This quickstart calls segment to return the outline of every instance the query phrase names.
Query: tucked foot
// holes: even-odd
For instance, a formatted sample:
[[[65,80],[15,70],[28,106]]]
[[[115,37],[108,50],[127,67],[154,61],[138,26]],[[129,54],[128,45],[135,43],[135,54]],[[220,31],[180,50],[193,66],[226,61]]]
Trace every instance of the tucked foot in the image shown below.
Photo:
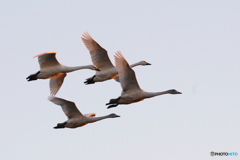
[[[37,80],[38,79],[37,76],[40,72],[41,71],[36,72],[38,73],[32,74],[26,78],[28,81]]]
[[[87,80],[83,83],[86,85],[90,84],[94,84],[95,83],[94,79],[95,75],[93,77],[86,79]]]
[[[68,123],[66,122],[62,123],[58,123],[57,126],[53,127],[54,129],[65,128],[65,125]]]
[[[114,104],[109,106],[106,108],[108,109],[118,106],[118,104]]]
[[[105,104],[107,105],[112,104],[117,104],[121,97],[119,97],[115,99],[111,99],[110,98],[109,103]]]
[[[110,99],[109,103],[105,104],[110,106],[107,107],[107,109],[112,108],[118,106],[118,101],[119,101],[121,97],[119,97],[115,99]]]

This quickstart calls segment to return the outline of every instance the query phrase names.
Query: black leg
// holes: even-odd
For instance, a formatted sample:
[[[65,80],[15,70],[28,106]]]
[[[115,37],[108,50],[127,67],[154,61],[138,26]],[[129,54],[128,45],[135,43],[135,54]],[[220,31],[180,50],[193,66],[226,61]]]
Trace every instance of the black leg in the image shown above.
[[[68,123],[66,122],[62,123],[58,123],[57,126],[53,127],[54,129],[65,128],[65,125]]]
[[[111,105],[107,107],[107,109],[112,108],[118,106],[118,101],[119,101],[121,97],[119,97],[115,99],[110,99],[109,103],[105,104],[107,105]]]
[[[118,104],[115,104],[108,106],[107,109],[112,108],[118,106]]]
[[[114,104],[118,103],[119,99],[120,101],[120,97],[119,97],[115,99],[110,99],[109,103],[108,103],[105,105]]]
[[[32,74],[26,78],[28,81],[37,80],[38,79],[37,76],[40,72],[41,71],[36,72],[38,73]]]
[[[86,79],[87,80],[83,83],[86,85],[90,84],[94,84],[95,82],[94,83],[94,78],[96,75],[93,76],[93,77]]]

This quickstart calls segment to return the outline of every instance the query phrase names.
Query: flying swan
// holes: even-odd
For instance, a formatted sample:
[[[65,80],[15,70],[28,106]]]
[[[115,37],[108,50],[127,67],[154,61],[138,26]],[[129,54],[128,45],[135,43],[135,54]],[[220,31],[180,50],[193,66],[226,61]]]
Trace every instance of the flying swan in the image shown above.
[[[111,99],[106,105],[110,105],[106,108],[109,108],[107,109],[118,106],[120,104],[128,104],[133,103],[144,100],[144,99],[165,94],[181,94],[181,92],[179,92],[173,89],[161,92],[146,92],[141,89],[138,83],[136,78],[135,73],[131,68],[128,63],[125,59],[120,51],[118,51],[114,57],[115,57],[115,62],[116,66],[119,76],[120,83],[122,88],[122,91],[121,96],[115,99]]]
[[[63,111],[68,118],[68,120],[62,123],[58,123],[57,126],[54,127],[54,129],[65,128],[75,128],[83,126],[89,123],[94,123],[94,122],[109,118],[114,118],[121,117],[113,113],[108,115],[99,117],[95,117],[96,114],[95,113],[86,115],[83,115],[77,108],[74,102],[68,101],[57,97],[51,96],[49,96],[49,100],[55,104],[61,106]]]
[[[107,51],[103,48],[92,38],[88,32],[85,32],[81,37],[86,47],[89,51],[91,56],[92,62],[95,66],[99,68],[100,71],[96,72],[96,74],[92,77],[88,78],[84,83],[87,85],[88,84],[93,84],[96,82],[102,82],[107,80],[114,79],[117,81],[118,81],[117,76],[118,78],[118,73],[116,68],[115,67],[111,62],[108,56]],[[130,67],[134,67],[140,65],[151,65],[151,64],[145,61],[141,61],[130,65]]]
[[[32,74],[26,78],[29,81],[31,81],[39,79],[46,79],[50,78],[50,93],[51,95],[55,95],[57,93],[61,86],[67,73],[78,70],[82,69],[86,69],[97,70],[99,69],[92,65],[79,66],[73,67],[66,66],[59,63],[55,56],[56,56],[56,52],[49,52],[41,54],[35,56],[35,57],[33,58],[38,57],[38,61],[40,66],[40,71],[34,74]]]

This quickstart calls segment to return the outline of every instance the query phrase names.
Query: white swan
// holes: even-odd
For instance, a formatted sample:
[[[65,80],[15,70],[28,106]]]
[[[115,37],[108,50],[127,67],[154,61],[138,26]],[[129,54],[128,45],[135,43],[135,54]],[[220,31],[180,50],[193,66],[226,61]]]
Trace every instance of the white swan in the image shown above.
[[[55,95],[57,93],[61,86],[67,73],[78,70],[83,69],[99,70],[95,67],[96,66],[90,65],[81,66],[71,67],[60,64],[57,60],[55,56],[56,54],[56,52],[48,52],[46,53],[40,54],[35,56],[35,57],[33,58],[38,57],[38,61],[40,66],[40,71],[34,74],[32,74],[26,78],[29,81],[31,81],[39,79],[46,79],[50,78],[50,89],[51,95]]]
[[[128,104],[137,102],[145,99],[148,98],[165,94],[181,94],[181,93],[173,89],[161,92],[146,92],[144,91],[140,88],[136,78],[135,73],[131,68],[128,63],[125,59],[120,51],[118,51],[114,57],[115,57],[115,61],[117,70],[119,75],[120,85],[121,83],[122,91],[121,96],[115,99],[111,99],[106,105],[109,105],[108,108],[116,107],[117,105],[122,104]]]
[[[54,127],[54,129],[63,128],[75,128],[83,126],[89,123],[91,123],[102,120],[108,118],[112,118],[121,117],[113,113],[108,115],[99,117],[95,117],[95,116],[94,112],[93,114],[83,115],[77,108],[74,102],[69,101],[59,98],[52,96],[50,96],[49,99],[52,102],[57,105],[59,105],[61,106],[63,111],[68,118],[68,120],[62,123],[58,123],[56,127]]]
[[[115,67],[111,62],[108,56],[107,51],[103,48],[91,37],[89,33],[85,32],[81,37],[85,45],[89,51],[90,53],[93,64],[100,69],[100,71],[96,73],[93,77],[88,78],[84,83],[87,84],[93,84],[96,82],[101,82],[112,79],[118,77],[118,73],[116,68]],[[145,61],[141,61],[137,63],[131,65],[131,67],[134,67],[140,65],[151,65],[151,64]],[[116,81],[118,81],[117,78]]]

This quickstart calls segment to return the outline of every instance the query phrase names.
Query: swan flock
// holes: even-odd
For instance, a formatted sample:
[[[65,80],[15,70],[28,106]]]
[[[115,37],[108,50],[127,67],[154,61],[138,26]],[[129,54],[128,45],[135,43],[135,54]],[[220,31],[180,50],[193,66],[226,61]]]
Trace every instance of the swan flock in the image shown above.
[[[164,91],[156,92],[147,92],[141,89],[139,85],[134,71],[132,68],[138,66],[147,66],[152,64],[145,61],[139,61],[133,64],[129,65],[121,52],[118,50],[114,56],[115,60],[115,67],[112,63],[109,58],[107,51],[102,47],[91,37],[89,33],[85,32],[82,36],[82,40],[89,52],[93,64],[77,66],[66,66],[58,62],[56,58],[56,52],[49,52],[37,55],[34,57],[38,57],[38,62],[41,69],[35,73],[28,76],[26,81],[33,81],[39,79],[49,79],[50,95],[48,99],[53,103],[60,106],[65,114],[67,116],[68,120],[62,123],[58,123],[53,129],[68,128],[75,128],[83,126],[89,123],[93,123],[104,119],[121,117],[114,113],[103,116],[96,117],[96,113],[88,114],[83,114],[79,111],[74,102],[69,101],[55,96],[61,87],[63,83],[64,79],[68,73],[82,69],[86,69],[95,70],[95,74],[91,77],[86,79],[84,83],[86,85],[102,82],[113,79],[121,84],[122,92],[118,98],[110,99],[108,103],[106,103],[107,109],[115,107],[119,105],[125,105],[138,102],[148,98],[166,94],[182,94],[178,90],[172,89]]]

